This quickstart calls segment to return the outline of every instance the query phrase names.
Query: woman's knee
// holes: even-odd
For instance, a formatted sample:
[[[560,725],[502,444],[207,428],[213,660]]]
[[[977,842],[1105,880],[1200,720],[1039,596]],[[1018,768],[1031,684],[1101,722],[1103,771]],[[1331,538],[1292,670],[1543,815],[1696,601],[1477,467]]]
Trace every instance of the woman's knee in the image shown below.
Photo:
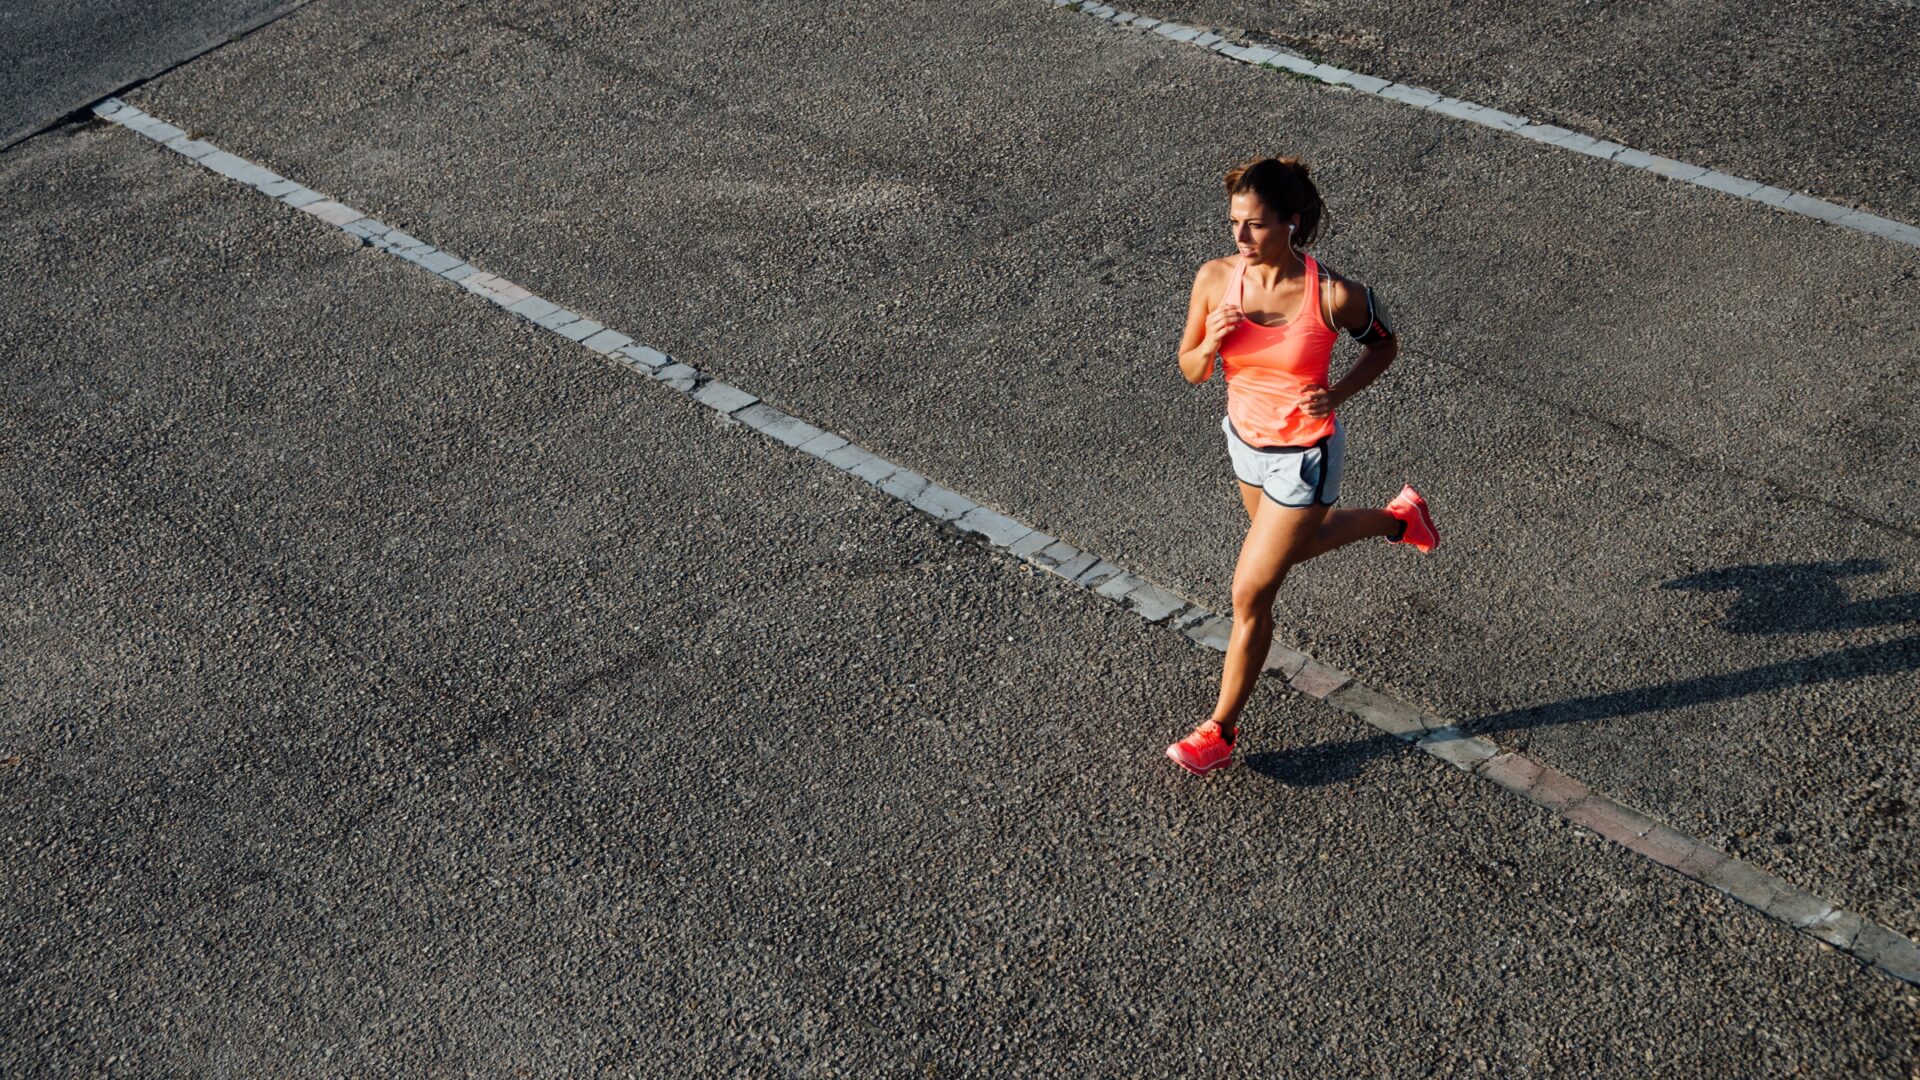
[[[1270,618],[1280,584],[1278,580],[1267,582],[1235,582],[1232,589],[1232,598],[1235,620]]]

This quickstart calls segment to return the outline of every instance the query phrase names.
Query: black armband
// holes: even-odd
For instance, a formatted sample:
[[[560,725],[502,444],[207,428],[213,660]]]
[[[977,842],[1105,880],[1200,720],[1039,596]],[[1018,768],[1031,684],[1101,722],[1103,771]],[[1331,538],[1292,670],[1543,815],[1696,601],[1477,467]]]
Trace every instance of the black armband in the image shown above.
[[[1368,322],[1364,329],[1349,331],[1350,335],[1362,345],[1369,345],[1393,339],[1394,334],[1386,319],[1385,312],[1377,303],[1373,290],[1369,286],[1366,291],[1368,314]]]

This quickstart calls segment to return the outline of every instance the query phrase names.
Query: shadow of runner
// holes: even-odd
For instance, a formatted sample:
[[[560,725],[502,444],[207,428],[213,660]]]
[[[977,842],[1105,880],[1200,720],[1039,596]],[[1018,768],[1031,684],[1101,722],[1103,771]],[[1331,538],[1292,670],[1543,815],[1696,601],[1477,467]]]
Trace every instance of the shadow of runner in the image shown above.
[[[1920,670],[1920,632],[1875,644],[1850,647],[1734,672],[1588,696],[1487,715],[1459,725],[1474,734],[1488,734],[1604,719],[1745,697],[1794,687]],[[1662,588],[1710,591],[1737,590],[1722,627],[1735,634],[1783,633],[1857,629],[1920,621],[1920,594],[1909,593],[1857,602],[1849,601],[1839,579],[1884,571],[1885,564],[1874,559],[1735,567],[1692,575],[1664,583]],[[1257,773],[1288,785],[1309,786],[1350,779],[1371,761],[1406,745],[1393,736],[1379,736],[1248,755],[1244,763]]]

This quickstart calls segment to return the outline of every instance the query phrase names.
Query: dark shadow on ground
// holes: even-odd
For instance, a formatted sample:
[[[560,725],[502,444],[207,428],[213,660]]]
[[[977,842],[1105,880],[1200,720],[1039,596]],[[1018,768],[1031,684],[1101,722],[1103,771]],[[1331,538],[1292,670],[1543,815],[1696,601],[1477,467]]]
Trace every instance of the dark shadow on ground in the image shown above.
[[[1481,717],[1461,724],[1462,728],[1481,735],[1591,721],[1733,699],[1795,687],[1920,669],[1920,632],[1875,644],[1844,648],[1738,671],[1560,701]],[[1741,566],[1687,576],[1664,583],[1666,589],[1735,593],[1721,627],[1733,634],[1778,634],[1857,629],[1920,622],[1920,594],[1912,593],[1850,602],[1840,580],[1884,571],[1885,564],[1875,559]],[[1248,755],[1245,764],[1259,774],[1289,785],[1310,786],[1353,778],[1371,761],[1406,745],[1392,736],[1380,736]]]

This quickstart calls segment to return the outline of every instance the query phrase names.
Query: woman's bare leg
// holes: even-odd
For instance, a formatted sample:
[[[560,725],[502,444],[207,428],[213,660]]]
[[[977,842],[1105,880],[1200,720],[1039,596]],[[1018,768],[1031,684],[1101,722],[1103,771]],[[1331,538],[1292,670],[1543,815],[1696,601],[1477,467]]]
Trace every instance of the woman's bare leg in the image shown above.
[[[1212,717],[1219,725],[1223,737],[1232,740],[1240,713],[1252,693],[1266,658],[1274,630],[1273,602],[1289,569],[1304,558],[1303,554],[1315,540],[1329,511],[1326,507],[1288,508],[1265,498],[1254,509],[1252,523],[1242,547],[1234,575],[1232,629],[1225,658],[1219,696]]]
[[[1362,539],[1395,535],[1400,530],[1400,522],[1382,509],[1331,509],[1318,531],[1296,561],[1305,561]],[[1262,489],[1241,482],[1237,487],[1251,523],[1265,498]]]
[[[1330,511],[1314,537],[1300,556],[1298,561],[1305,561],[1362,539],[1393,536],[1400,531],[1401,522],[1383,509],[1335,509]]]

